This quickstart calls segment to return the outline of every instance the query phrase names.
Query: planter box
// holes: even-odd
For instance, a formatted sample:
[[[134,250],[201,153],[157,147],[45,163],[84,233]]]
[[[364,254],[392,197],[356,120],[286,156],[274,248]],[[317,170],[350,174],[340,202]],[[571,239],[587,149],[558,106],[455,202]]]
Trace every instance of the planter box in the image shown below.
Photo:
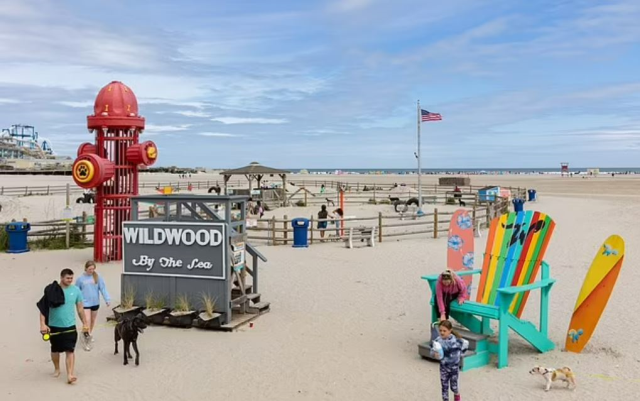
[[[181,312],[177,312],[173,311],[175,312],[170,312],[168,316],[169,324],[173,326],[182,327],[191,327],[196,313],[195,311]]]
[[[206,312],[201,312],[197,318],[198,327],[205,328],[216,328],[220,327],[220,323],[218,318],[222,315],[219,313],[214,313],[210,316],[205,313]]]
[[[112,310],[114,314],[116,320],[121,320],[122,318],[129,319],[127,318],[132,318],[138,314],[141,310],[142,308],[137,306],[127,309],[122,308],[119,304],[118,306],[113,308]]]
[[[148,323],[153,324],[162,324],[169,311],[168,309],[164,308],[160,309],[145,309],[143,312],[147,319]]]

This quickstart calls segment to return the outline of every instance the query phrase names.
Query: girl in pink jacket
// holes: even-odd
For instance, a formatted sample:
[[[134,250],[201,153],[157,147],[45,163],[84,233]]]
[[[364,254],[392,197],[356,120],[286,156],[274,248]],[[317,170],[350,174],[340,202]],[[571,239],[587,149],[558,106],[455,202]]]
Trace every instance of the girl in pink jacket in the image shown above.
[[[436,286],[436,299],[441,321],[449,319],[450,311],[450,305],[453,300],[458,299],[459,304],[463,304],[468,297],[467,287],[464,281],[451,270],[445,270],[439,277]]]

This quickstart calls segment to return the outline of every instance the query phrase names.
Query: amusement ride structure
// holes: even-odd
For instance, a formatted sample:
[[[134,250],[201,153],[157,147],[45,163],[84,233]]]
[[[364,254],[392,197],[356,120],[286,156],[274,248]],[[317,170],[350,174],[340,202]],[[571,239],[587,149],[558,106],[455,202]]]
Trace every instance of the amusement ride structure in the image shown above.
[[[158,154],[156,145],[152,141],[139,142],[139,135],[143,132],[145,125],[145,118],[139,115],[137,100],[132,90],[121,82],[113,81],[101,89],[96,98],[94,106],[94,114],[87,117],[89,133],[95,134],[95,143],[82,143],[78,149],[77,157],[73,165],[73,179],[79,187],[96,190],[95,203],[94,260],[104,262],[122,259],[122,223],[131,219],[131,197],[138,195],[139,165],[149,166],[155,163]]]

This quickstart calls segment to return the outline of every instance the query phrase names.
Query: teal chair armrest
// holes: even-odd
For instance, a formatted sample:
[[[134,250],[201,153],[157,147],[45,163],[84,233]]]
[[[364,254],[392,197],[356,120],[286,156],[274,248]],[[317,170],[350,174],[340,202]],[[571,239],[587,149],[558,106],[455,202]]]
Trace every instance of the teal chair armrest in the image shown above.
[[[531,284],[519,286],[514,286],[499,288],[498,291],[500,293],[511,295],[546,287],[554,284],[556,280],[554,279],[544,279],[539,281],[538,281]]]

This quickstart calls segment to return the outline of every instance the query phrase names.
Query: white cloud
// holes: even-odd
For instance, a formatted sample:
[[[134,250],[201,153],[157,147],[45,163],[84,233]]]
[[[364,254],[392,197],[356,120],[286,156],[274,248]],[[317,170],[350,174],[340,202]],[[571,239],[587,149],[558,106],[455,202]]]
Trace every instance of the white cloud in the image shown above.
[[[288,123],[288,119],[264,118],[253,118],[231,117],[218,117],[210,119],[211,121],[220,122],[224,124],[281,124]]]
[[[197,135],[208,137],[240,137],[244,135],[227,133],[213,132],[199,132],[201,133],[197,133]]]
[[[173,113],[188,117],[205,118],[209,118],[210,114],[205,112],[199,111],[191,111],[188,110],[184,111],[176,111]]]
[[[335,0],[329,7],[329,11],[340,12],[346,12],[359,11],[373,4],[375,0]]]
[[[19,104],[26,103],[26,101],[15,99],[4,98],[0,98],[0,104]]]
[[[145,134],[153,133],[168,132],[184,131],[190,128],[192,124],[172,125],[159,125],[147,124],[145,127]]]
[[[60,101],[55,103],[59,104],[73,108],[86,108],[94,106],[94,102],[92,101]]]

